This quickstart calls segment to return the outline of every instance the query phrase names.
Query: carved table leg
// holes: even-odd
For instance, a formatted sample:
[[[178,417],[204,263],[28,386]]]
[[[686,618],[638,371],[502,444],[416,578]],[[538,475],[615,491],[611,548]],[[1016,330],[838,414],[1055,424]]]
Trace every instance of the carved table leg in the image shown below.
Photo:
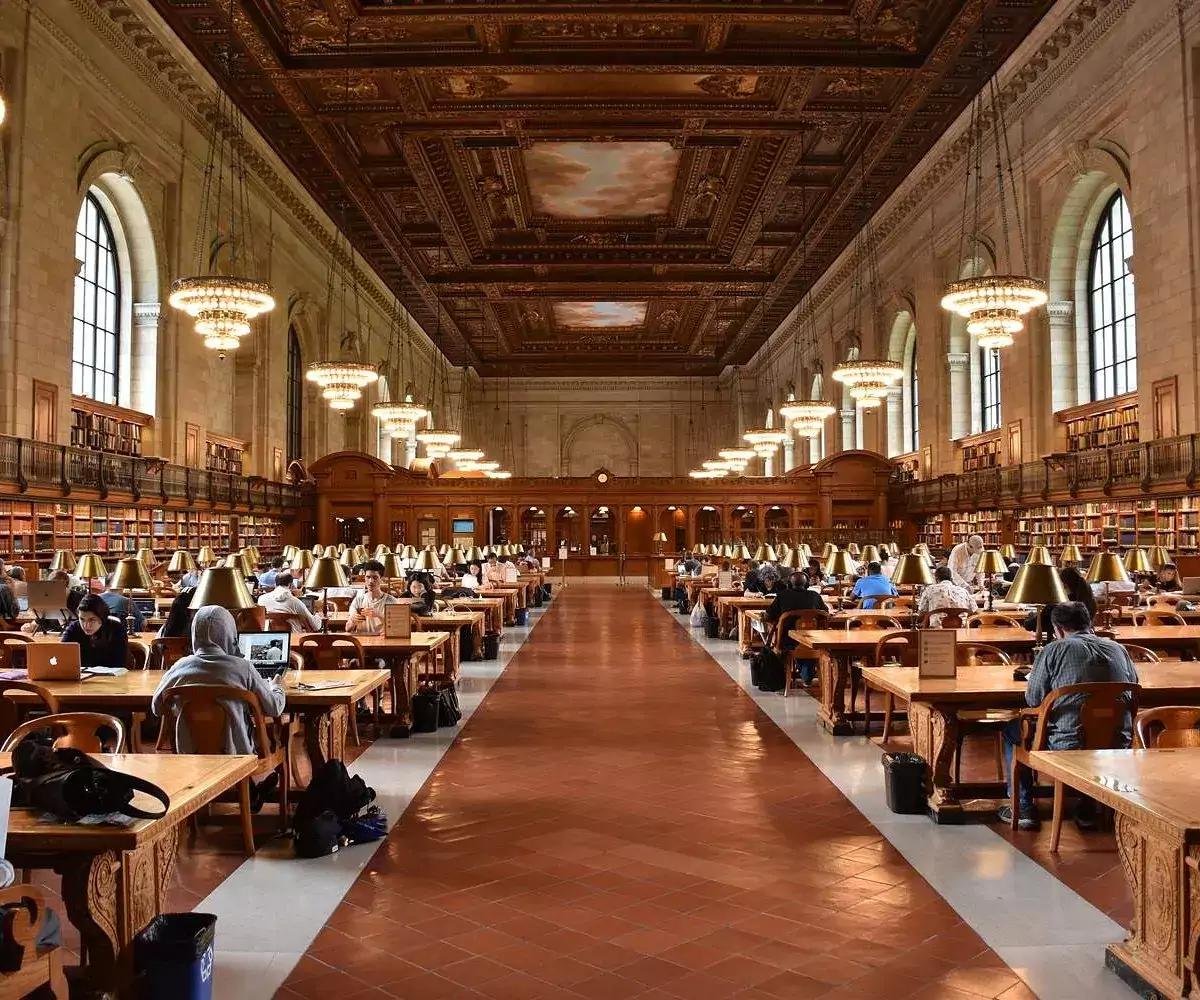
[[[313,771],[329,760],[343,760],[346,740],[349,727],[349,711],[346,705],[335,705],[311,709],[305,713],[305,748]]]
[[[820,702],[819,722],[829,733],[836,735],[849,735],[852,731],[852,725],[845,711],[845,694],[848,675],[848,666],[838,657],[822,652],[818,659],[818,668],[820,679]]]
[[[88,958],[85,990],[103,996],[126,990],[132,979],[132,942],[135,935],[160,913],[177,855],[179,828],[174,825],[154,841],[132,851],[121,854],[111,851],[89,856],[66,856],[59,866],[62,876],[62,893],[68,917],[78,930]]]
[[[958,719],[952,711],[946,712],[942,707],[914,701],[908,705],[908,716],[914,751],[927,761],[926,789],[929,808],[937,822],[955,822],[961,819],[962,806],[955,793],[952,766],[957,744]]]

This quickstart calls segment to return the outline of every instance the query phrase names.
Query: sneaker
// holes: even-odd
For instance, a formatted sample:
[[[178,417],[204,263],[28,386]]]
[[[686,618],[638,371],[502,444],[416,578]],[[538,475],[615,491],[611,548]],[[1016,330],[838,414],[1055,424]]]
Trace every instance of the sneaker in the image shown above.
[[[1039,830],[1041,826],[1040,820],[1036,814],[1026,813],[1021,815],[1018,821],[1018,830],[1031,831]],[[997,814],[998,818],[1002,823],[1011,824],[1012,818],[1012,812],[1011,807],[1006,805],[1000,808]]]

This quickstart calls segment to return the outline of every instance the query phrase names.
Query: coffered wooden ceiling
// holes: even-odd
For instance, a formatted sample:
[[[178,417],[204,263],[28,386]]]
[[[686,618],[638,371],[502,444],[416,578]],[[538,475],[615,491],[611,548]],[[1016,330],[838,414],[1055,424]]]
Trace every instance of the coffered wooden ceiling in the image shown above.
[[[711,374],[747,359],[850,240],[869,206],[881,203],[1048,8],[1052,0],[807,0],[524,3],[507,0],[152,0],[163,15],[219,80],[232,68],[231,94],[334,218],[343,218],[355,243],[432,334],[441,304],[439,347],[457,364],[474,364],[482,374]],[[866,157],[866,192],[860,189],[859,155]]]

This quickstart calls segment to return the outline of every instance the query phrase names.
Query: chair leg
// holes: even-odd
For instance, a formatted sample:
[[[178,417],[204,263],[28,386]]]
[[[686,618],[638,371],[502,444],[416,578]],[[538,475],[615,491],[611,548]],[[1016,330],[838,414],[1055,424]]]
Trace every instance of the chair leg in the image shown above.
[[[250,785],[251,779],[248,777],[239,784],[239,796],[244,849],[247,856],[253,856],[256,850],[254,841],[253,816],[251,809],[251,790]]]
[[[864,682],[863,687],[864,713],[864,737],[869,738],[871,723],[871,690],[870,685]],[[854,700],[852,694],[852,710]]]
[[[884,717],[882,739],[885,744],[890,738],[895,706],[894,697],[889,691],[885,697]]]
[[[1055,780],[1053,784],[1053,807],[1051,836],[1049,849],[1051,853],[1058,853],[1064,810],[1065,786],[1061,781]]]
[[[1004,774],[1003,747],[1003,736],[1001,731],[997,730],[994,741],[994,746],[996,770],[997,775],[1002,781]]]
[[[857,700],[859,681],[861,677],[861,673],[856,664],[851,663],[850,668],[850,702],[849,711],[853,714]]]
[[[286,833],[290,826],[289,817],[290,775],[290,755],[281,764],[279,768],[280,779],[279,784],[279,828],[282,833]]]
[[[954,779],[956,784],[961,783],[961,772],[962,752],[965,738],[960,726],[959,732],[956,737],[955,762]]]
[[[1010,828],[1014,831],[1018,830],[1019,814],[1019,770],[1021,766],[1014,751],[1011,775],[1011,792],[1010,797],[1011,817]]]
[[[784,698],[788,697],[793,680],[794,661],[785,658],[785,685],[783,695]]]

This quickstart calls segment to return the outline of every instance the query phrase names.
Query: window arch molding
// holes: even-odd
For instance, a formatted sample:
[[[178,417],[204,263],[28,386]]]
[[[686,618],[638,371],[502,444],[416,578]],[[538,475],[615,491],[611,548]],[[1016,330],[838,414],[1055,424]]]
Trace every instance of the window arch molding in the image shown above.
[[[900,363],[903,368],[903,378],[896,390],[890,393],[887,400],[887,441],[889,457],[907,453],[915,449],[914,439],[916,430],[914,426],[913,372],[916,362],[917,330],[912,309],[906,308],[899,311],[892,322],[887,359]]]
[[[73,208],[71,231],[73,240],[75,219],[88,194],[93,195],[103,210],[112,231],[122,291],[118,320],[120,339],[118,398],[120,405],[157,416],[160,357],[159,331],[163,298],[162,276],[160,270],[162,239],[131,176],[134,164],[127,147],[106,150],[85,158],[86,164],[79,176],[78,197]]]
[[[1075,171],[1062,193],[1051,238],[1046,269],[1050,299],[1048,313],[1050,403],[1054,412],[1092,401],[1090,298],[1090,266],[1093,241],[1107,205],[1119,190],[1133,214],[1135,206],[1126,153],[1114,143],[1105,141],[1072,153]]]

